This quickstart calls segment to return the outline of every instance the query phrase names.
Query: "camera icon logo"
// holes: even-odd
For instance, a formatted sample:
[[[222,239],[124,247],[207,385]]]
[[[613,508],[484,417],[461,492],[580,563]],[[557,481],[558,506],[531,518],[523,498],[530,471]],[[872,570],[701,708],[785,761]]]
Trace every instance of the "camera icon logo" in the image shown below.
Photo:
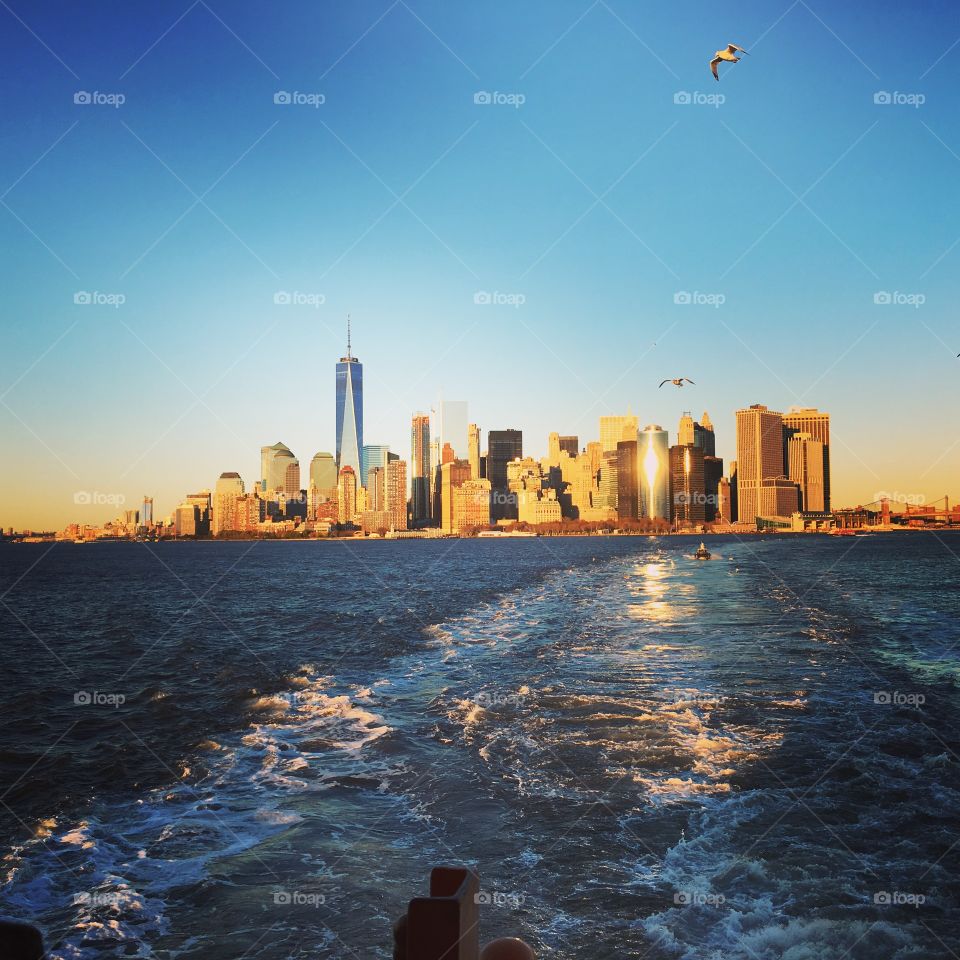
[[[273,301],[275,305],[289,305],[291,302],[291,296],[289,292],[285,291],[278,291],[274,294]]]
[[[275,891],[273,895],[273,902],[277,905],[289,905],[292,900],[291,894],[287,891],[284,891]]]
[[[677,305],[689,305],[692,301],[691,294],[687,291],[679,291],[674,293],[673,302]]]
[[[488,105],[492,103],[492,97],[490,93],[486,91],[479,91],[474,94],[473,100],[476,105]]]
[[[92,697],[90,693],[86,691],[79,691],[74,694],[74,705],[90,705],[92,702]]]
[[[73,502],[77,505],[89,505],[92,501],[92,497],[90,491],[76,491],[73,496]]]
[[[474,897],[475,904],[480,905],[492,905],[493,899],[490,893],[483,891],[479,891]]]
[[[873,96],[873,100],[876,105],[886,105],[892,103],[892,98],[890,93],[886,91],[876,91]]]
[[[78,291],[74,293],[73,300],[74,304],[79,305],[88,305],[92,303],[92,295],[87,291]]]
[[[491,293],[484,291],[479,291],[474,294],[473,300],[475,305],[489,305],[492,301]]]
[[[678,91],[674,93],[673,100],[674,104],[683,105],[688,105],[693,101],[690,93],[686,91]]]
[[[889,305],[892,301],[892,297],[890,293],[886,291],[879,291],[874,294],[873,300],[876,305]]]
[[[878,905],[890,905],[892,901],[891,893],[884,891],[882,891],[874,894],[874,903]]]
[[[273,101],[274,103],[280,105],[286,105],[292,102],[291,94],[287,91],[278,91],[274,94]]]
[[[90,93],[86,91],[78,91],[74,93],[73,100],[74,104],[85,105],[92,103],[92,98]]]

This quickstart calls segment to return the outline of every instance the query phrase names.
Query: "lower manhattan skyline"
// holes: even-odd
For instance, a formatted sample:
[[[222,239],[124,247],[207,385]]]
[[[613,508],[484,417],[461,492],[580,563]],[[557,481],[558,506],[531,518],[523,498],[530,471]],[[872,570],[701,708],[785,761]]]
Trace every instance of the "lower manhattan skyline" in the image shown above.
[[[257,49],[254,13],[241,7],[229,31],[201,4],[178,20],[158,10],[145,14],[142,49],[126,36],[105,54],[78,43],[71,9],[40,3],[22,24],[10,15],[7,59],[32,90],[9,98],[9,118],[22,131],[3,155],[3,241],[10,253],[0,411],[0,441],[16,460],[0,481],[4,525],[53,527],[72,519],[73,494],[86,490],[169,503],[228,463],[253,478],[258,448],[280,437],[299,455],[334,447],[335,427],[326,380],[329,358],[343,355],[343,317],[351,313],[365,368],[366,433],[396,451],[407,451],[408,416],[445,396],[468,398],[473,420],[485,426],[521,424],[531,453],[543,455],[550,431],[587,435],[599,416],[632,409],[644,423],[674,424],[682,409],[715,411],[723,458],[733,458],[733,411],[758,401],[779,410],[817,405],[833,415],[835,502],[854,505],[885,489],[931,500],[955,493],[960,447],[936,422],[957,398],[958,333],[952,312],[956,234],[936,185],[957,175],[960,134],[951,104],[950,59],[937,56],[930,21],[891,9],[885,26],[925,51],[890,64],[882,29],[838,8],[829,32],[803,4],[766,23],[759,5],[744,5],[759,42],[829,43],[833,53],[801,84],[781,61],[756,85],[734,70],[717,90],[670,66],[720,27],[720,14],[704,5],[692,36],[652,9],[631,16],[609,5],[537,7],[537,23],[497,5],[478,11],[364,4],[334,10],[311,40]],[[567,30],[575,20],[576,49],[605,51],[585,75],[569,57]],[[697,382],[678,398],[655,389],[662,377],[684,375]],[[117,24],[93,8],[83,28],[109,37]],[[663,38],[659,61],[636,38],[651,32]],[[411,75],[395,56],[394,39],[417,60]],[[425,113],[413,90],[431,90],[432,109]],[[497,40],[468,40],[483,22]],[[791,103],[790,124],[774,105]],[[215,111],[217,137],[204,128]],[[495,165],[509,152],[509,174]]]
[[[849,462],[849,458],[858,459],[856,452],[836,436],[831,414],[814,406],[792,406],[776,411],[776,404],[745,404],[726,415],[714,413],[722,427],[717,431],[706,408],[701,416],[694,412],[697,384],[690,379],[691,390],[675,381],[657,384],[658,397],[664,388],[673,401],[661,400],[652,405],[661,410],[674,407],[674,420],[662,426],[652,420],[645,428],[646,419],[629,405],[625,414],[607,410],[596,417],[592,426],[581,416],[574,421],[582,425],[582,433],[562,433],[553,428],[542,438],[521,427],[504,428],[474,424],[472,410],[484,404],[439,398],[425,406],[431,412],[413,411],[408,422],[426,419],[429,434],[428,483],[431,497],[438,496],[439,474],[434,475],[445,455],[466,461],[475,455],[481,458],[464,477],[489,477],[487,434],[515,431],[522,438],[506,457],[511,458],[519,450],[523,457],[543,462],[557,462],[551,444],[565,439],[571,455],[578,442],[580,453],[586,453],[591,445],[602,453],[622,439],[643,436],[643,430],[663,430],[665,444],[700,445],[701,420],[709,429],[709,452],[720,453],[718,471],[729,475],[737,499],[735,472],[742,417],[756,407],[774,410],[779,423],[777,434],[783,431],[782,452],[773,454],[784,465],[769,471],[785,479],[792,475],[787,443],[791,434],[825,440],[820,473],[821,497],[816,507],[803,506],[801,494],[795,509],[835,509],[869,505],[876,510],[883,499],[889,500],[894,511],[941,503],[945,495],[948,507],[957,500],[948,493],[904,492],[892,484],[857,499],[831,500],[831,474],[837,475],[836,461]],[[315,445],[312,451],[293,452],[283,441],[261,447],[258,467],[250,465],[252,451],[239,452],[214,475],[222,478],[228,476],[243,480],[246,491],[266,498],[274,490],[286,489],[286,496],[306,495],[311,488],[332,489],[316,479],[317,460],[327,458],[333,477],[343,466],[353,467],[357,486],[367,488],[368,459],[381,460],[387,457],[403,460],[410,527],[440,526],[440,507],[431,505],[423,516],[417,516],[418,474],[409,466],[417,459],[418,443],[409,431],[406,444],[364,443],[371,436],[364,424],[364,398],[363,365],[353,353],[350,321],[347,317],[347,350],[336,363],[335,418],[337,427],[333,438]],[[8,529],[49,530],[75,524],[97,528],[132,510],[145,511],[145,501],[149,501],[149,513],[171,522],[177,506],[198,494],[185,494],[185,490],[215,492],[216,484],[210,477],[186,483],[179,492],[165,493],[152,488],[140,496],[127,493],[116,484],[74,490],[62,512],[63,522],[45,527],[31,519],[0,523],[0,532]],[[642,492],[638,504],[638,517],[665,515],[670,520],[670,511],[644,506]],[[279,451],[283,459],[278,469],[267,466],[264,458],[268,451],[271,455]],[[477,432],[476,451],[470,449],[466,420],[471,430]],[[840,491],[853,488],[849,480],[840,473]],[[777,510],[772,508],[765,513],[789,515],[789,509]],[[295,464],[295,473],[284,474],[287,462]],[[861,467],[877,478],[869,464],[861,463]],[[347,437],[339,454],[341,429]],[[595,464],[596,482],[602,485],[602,477]],[[452,418],[457,422],[453,429],[443,424]],[[491,521],[497,521],[497,509],[492,508]],[[385,418],[374,412],[375,422],[383,422]],[[194,456],[187,456],[185,462],[194,462]]]

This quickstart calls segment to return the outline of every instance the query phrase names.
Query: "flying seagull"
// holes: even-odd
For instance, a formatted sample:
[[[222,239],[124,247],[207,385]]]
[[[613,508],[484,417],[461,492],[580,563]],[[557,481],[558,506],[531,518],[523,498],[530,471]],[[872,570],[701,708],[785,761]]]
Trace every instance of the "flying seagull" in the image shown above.
[[[680,378],[666,379],[660,383],[660,389],[664,384],[670,383],[678,387],[683,387],[685,383],[696,384],[688,378],[682,377]]]
[[[719,81],[718,65],[720,61],[739,62],[740,58],[736,56],[737,52],[748,54],[743,48],[731,43],[723,50],[716,51],[714,59],[710,61],[711,70],[716,80]]]

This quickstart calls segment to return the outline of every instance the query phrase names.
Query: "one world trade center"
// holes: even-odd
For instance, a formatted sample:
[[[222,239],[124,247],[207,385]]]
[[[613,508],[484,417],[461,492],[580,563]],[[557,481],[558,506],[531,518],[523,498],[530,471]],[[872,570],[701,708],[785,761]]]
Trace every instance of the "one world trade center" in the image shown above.
[[[347,465],[352,468],[356,476],[358,486],[365,485],[365,478],[361,477],[360,455],[363,445],[363,381],[362,364],[351,354],[351,341],[350,318],[348,317],[348,335],[347,352],[336,365],[336,454],[338,471]]]

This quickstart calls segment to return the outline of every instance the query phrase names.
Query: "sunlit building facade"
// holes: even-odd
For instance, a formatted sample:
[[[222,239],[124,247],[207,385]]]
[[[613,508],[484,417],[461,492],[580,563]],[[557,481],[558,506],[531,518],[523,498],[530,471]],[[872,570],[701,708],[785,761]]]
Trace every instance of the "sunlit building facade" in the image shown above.
[[[594,499],[594,505],[613,512],[615,516],[618,508],[619,481],[618,476],[618,465],[619,457],[616,449],[609,451],[605,451],[602,457],[599,474],[597,495]]]
[[[267,496],[280,491],[286,492],[288,488],[288,467],[296,463],[296,481],[299,489],[299,464],[295,456],[285,444],[279,442],[271,446],[261,447],[261,488]]]
[[[828,513],[831,509],[830,460],[830,415],[815,408],[791,407],[783,417],[783,427],[785,446],[784,457],[786,465],[789,458],[785,445],[793,435],[801,433],[809,435],[810,439],[822,444],[823,510]]]
[[[736,412],[737,475],[737,491],[739,522],[752,524],[760,517],[789,516],[798,509],[797,485],[787,479],[784,469],[783,417],[781,413],[770,410],[764,405],[757,404]]]
[[[602,453],[616,452],[618,443],[622,440],[636,440],[638,430],[638,418],[634,415],[617,415],[603,416],[599,417],[600,445]]]
[[[806,433],[795,433],[787,439],[787,462],[789,479],[797,484],[799,492],[799,510],[807,512],[824,512],[826,508],[824,467],[826,462],[823,444]]]
[[[337,487],[337,469],[334,455],[328,452],[317,452],[311,460],[309,470],[309,483],[315,486],[320,490],[331,490]]]
[[[346,465],[340,469],[338,485],[338,522],[342,524],[353,523],[357,513],[357,489],[356,474],[351,466]]]
[[[431,520],[430,431],[430,416],[424,413],[417,413],[412,417],[411,434],[411,519],[415,526],[427,524]]]
[[[407,477],[407,465],[405,461],[398,459],[389,459],[385,471],[385,507],[389,520],[389,528],[393,530],[406,530],[408,526]]]
[[[480,465],[481,455],[480,450],[481,446],[480,429],[477,424],[470,423],[468,427],[467,448],[467,458],[470,465],[471,474],[471,478],[475,480],[481,479],[481,469]]]
[[[668,433],[658,425],[647,425],[639,436],[638,459],[640,514],[643,518],[669,521],[671,517],[670,500],[670,467]]]
[[[485,479],[470,479],[453,490],[453,533],[461,534],[472,529],[487,527],[490,523],[490,505],[491,483]]]
[[[440,471],[440,506],[441,530],[445,533],[455,533],[454,510],[454,500],[455,490],[471,479],[469,460],[454,459],[442,464]]]
[[[245,493],[244,483],[239,473],[231,471],[222,473],[215,486],[212,499],[211,533],[216,536],[225,530],[237,530],[237,502]]]
[[[672,522],[678,526],[702,524],[706,519],[706,494],[704,474],[704,457],[702,449],[692,444],[674,445],[670,450],[670,478]]]

